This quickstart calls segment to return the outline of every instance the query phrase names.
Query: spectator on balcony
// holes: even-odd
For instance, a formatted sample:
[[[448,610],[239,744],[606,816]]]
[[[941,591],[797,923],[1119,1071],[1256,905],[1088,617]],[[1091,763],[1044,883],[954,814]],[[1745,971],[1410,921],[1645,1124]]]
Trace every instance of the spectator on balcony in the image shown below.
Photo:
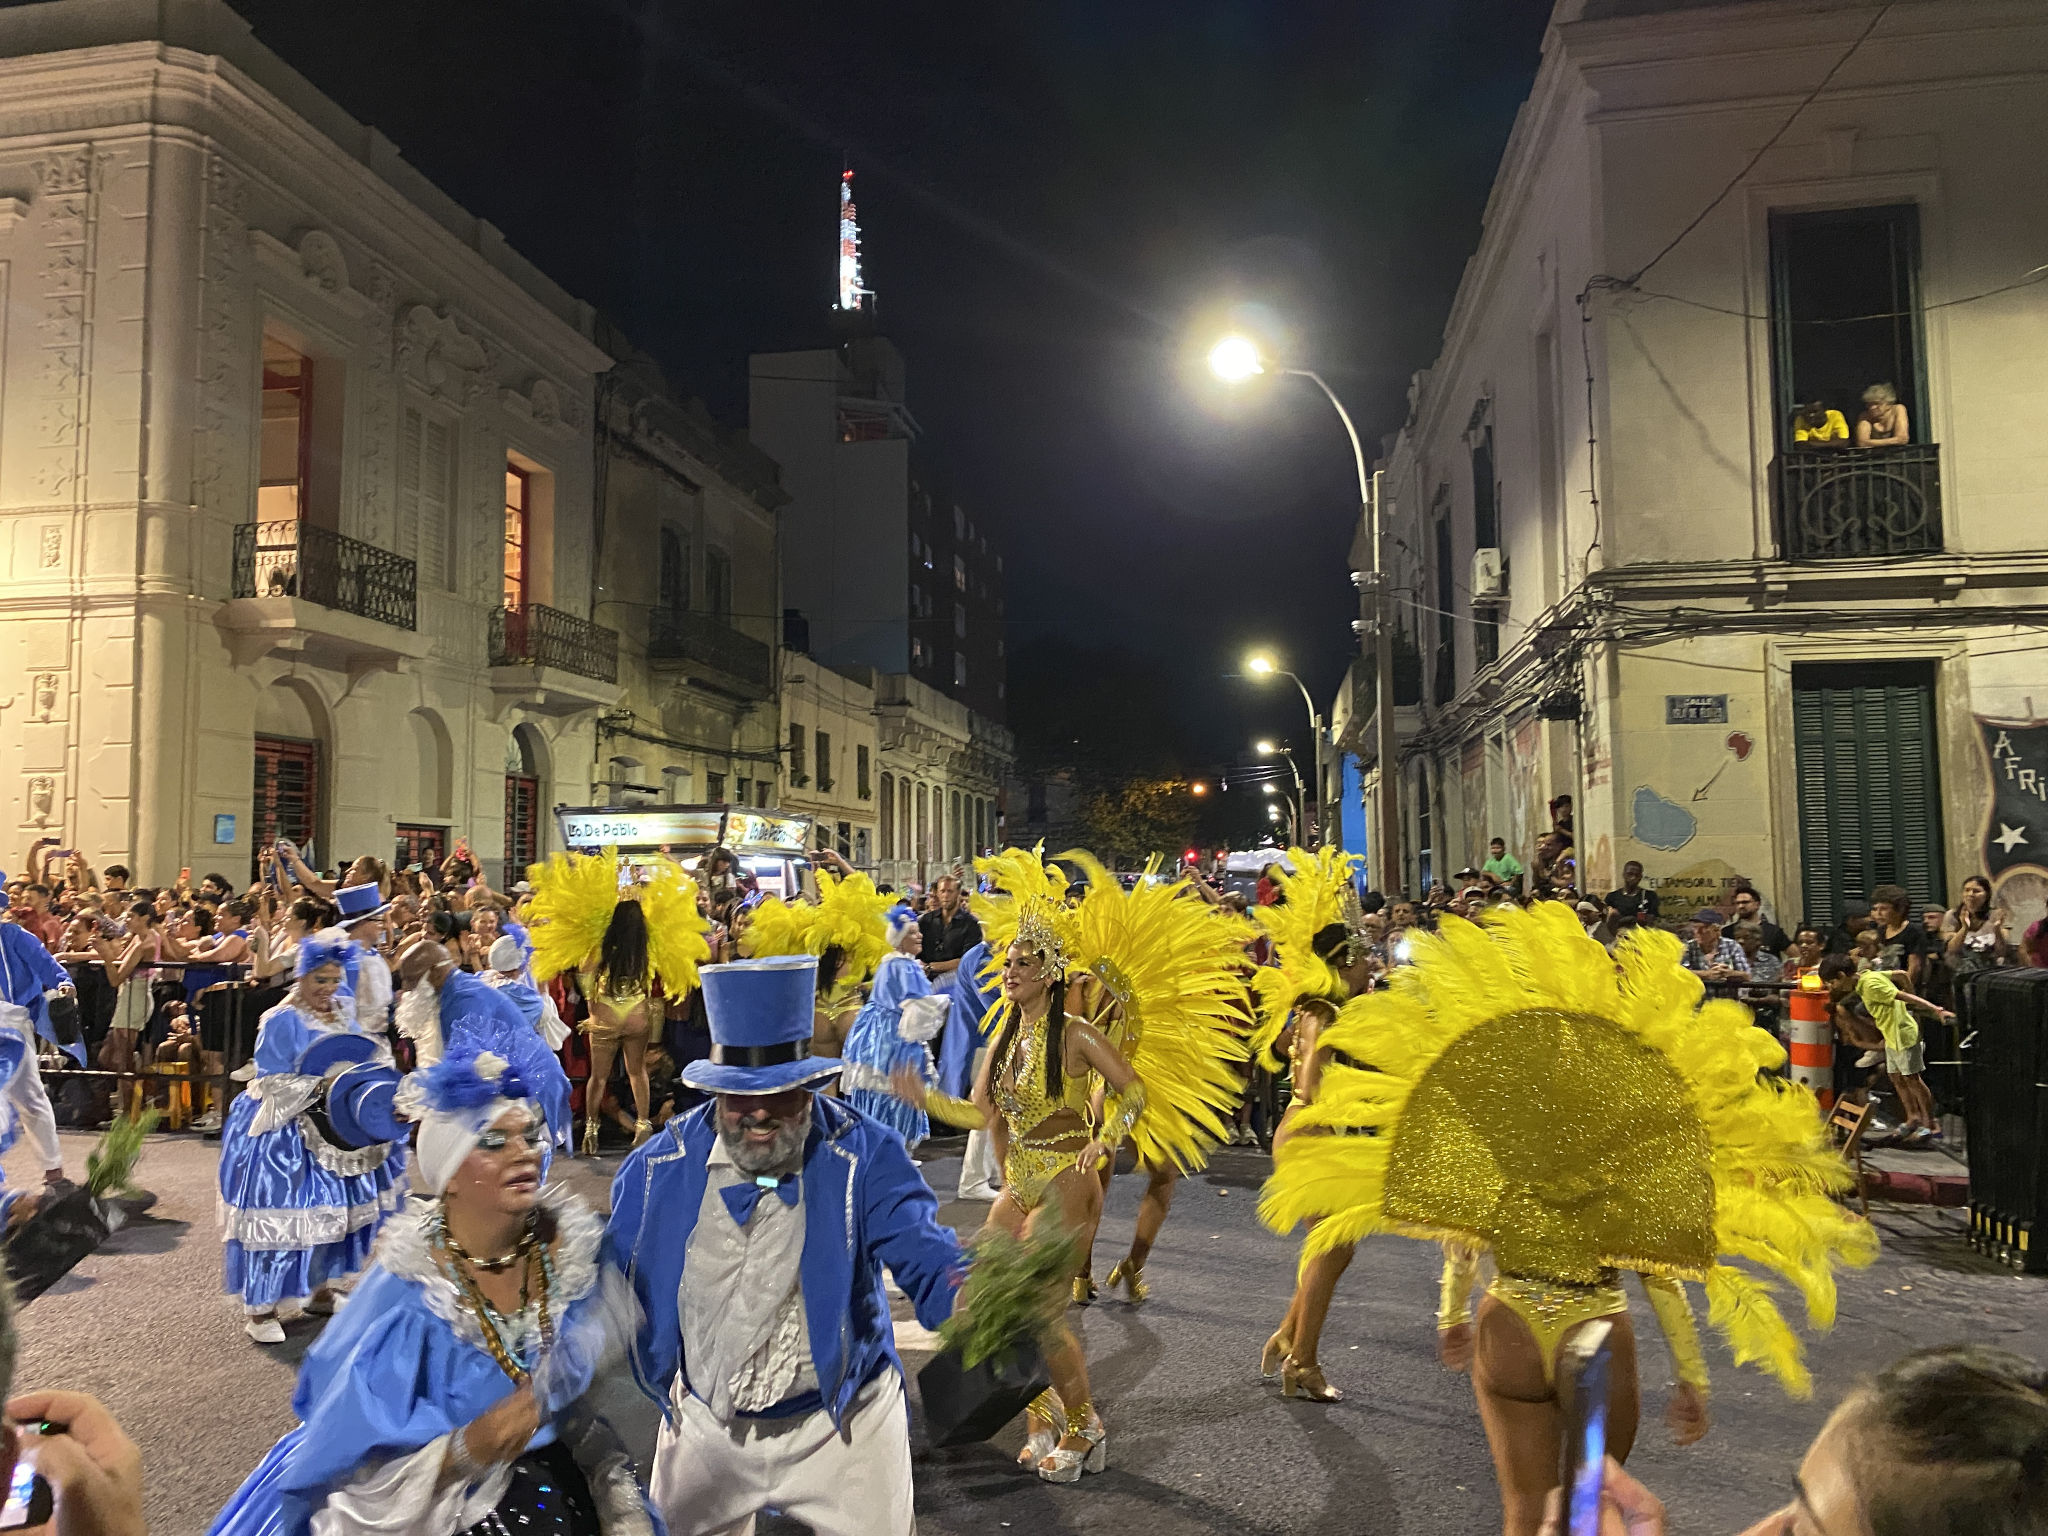
[[[1481,871],[1489,883],[1516,890],[1525,872],[1521,862],[1508,853],[1504,839],[1496,835],[1489,842],[1489,856],[1482,864]]]
[[[37,937],[46,948],[54,952],[61,948],[64,928],[63,920],[51,910],[51,892],[49,887],[40,883],[30,883],[24,887],[20,896],[8,908],[8,916]]]
[[[1817,399],[1799,406],[1793,420],[1795,444],[1804,447],[1823,447],[1846,448],[1850,442],[1850,431],[1842,413],[1827,406],[1826,401]]]
[[[1890,382],[1869,386],[1862,394],[1863,408],[1855,427],[1855,442],[1858,447],[1896,446],[1911,443],[1911,434],[1908,413]]]

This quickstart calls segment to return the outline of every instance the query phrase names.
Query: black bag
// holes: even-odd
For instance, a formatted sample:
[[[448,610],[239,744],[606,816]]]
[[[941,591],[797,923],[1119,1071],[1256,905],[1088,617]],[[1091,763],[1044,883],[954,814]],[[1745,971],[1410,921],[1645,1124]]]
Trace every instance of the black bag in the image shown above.
[[[953,1447],[986,1441],[1027,1407],[1031,1401],[1050,1386],[1050,1376],[1043,1357],[1036,1345],[1026,1340],[1000,1359],[992,1358],[968,1369],[955,1349],[939,1352],[918,1374],[924,1419],[931,1444],[936,1447]]]
[[[60,1046],[69,1047],[80,1042],[80,1012],[77,1000],[74,996],[59,992],[46,997],[47,1015],[55,1041]]]
[[[41,1294],[104,1242],[118,1222],[110,1222],[107,1209],[81,1185],[72,1185],[52,1197],[46,1197],[39,1209],[6,1237],[5,1266],[14,1285],[17,1302],[26,1303]]]

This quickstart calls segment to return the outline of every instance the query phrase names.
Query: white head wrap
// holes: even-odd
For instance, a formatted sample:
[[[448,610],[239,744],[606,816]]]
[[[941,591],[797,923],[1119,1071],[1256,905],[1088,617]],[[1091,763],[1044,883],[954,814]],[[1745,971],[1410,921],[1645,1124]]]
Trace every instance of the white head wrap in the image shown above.
[[[400,1088],[397,1101],[398,1112],[420,1123],[413,1156],[414,1177],[434,1195],[441,1195],[486,1130],[509,1109],[522,1108],[536,1112],[525,1082],[509,1071],[506,1060],[490,1052],[462,1052],[451,1054],[428,1069],[409,1075]]]
[[[524,970],[527,963],[525,953],[511,934],[503,934],[494,941],[488,953],[488,962],[494,971],[515,975]]]

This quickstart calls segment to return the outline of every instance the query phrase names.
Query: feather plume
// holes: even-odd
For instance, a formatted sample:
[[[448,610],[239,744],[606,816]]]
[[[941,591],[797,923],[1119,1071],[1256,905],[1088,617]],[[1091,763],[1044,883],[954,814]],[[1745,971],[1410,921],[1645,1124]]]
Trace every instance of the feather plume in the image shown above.
[[[695,880],[675,862],[665,857],[656,861],[651,878],[639,891],[647,926],[649,967],[667,998],[682,999],[698,986],[698,967],[709,960],[708,923],[699,908],[699,888]]]
[[[617,853],[608,848],[600,854],[558,853],[528,869],[528,877],[534,887],[528,926],[534,945],[532,966],[536,982],[544,983],[559,974],[579,969],[597,954],[619,898]]]
[[[868,876],[857,872],[843,878],[822,870],[818,874],[818,901],[790,903],[770,897],[757,908],[746,932],[747,954],[759,958],[807,953],[818,956],[837,944],[847,956],[848,968],[840,981],[862,983],[872,976],[890,949],[889,915],[896,898],[879,893]],[[832,978],[820,977],[821,988],[832,985]]]
[[[1358,859],[1337,847],[1327,846],[1313,854],[1297,847],[1287,851],[1278,882],[1284,900],[1256,909],[1257,919],[1273,943],[1277,967],[1262,968],[1254,979],[1259,1009],[1251,1047],[1266,1070],[1279,1071],[1282,1065],[1274,1051],[1293,1009],[1305,999],[1322,998],[1341,1003],[1349,994],[1335,968],[1313,952],[1314,935],[1331,924],[1347,921],[1345,900]]]

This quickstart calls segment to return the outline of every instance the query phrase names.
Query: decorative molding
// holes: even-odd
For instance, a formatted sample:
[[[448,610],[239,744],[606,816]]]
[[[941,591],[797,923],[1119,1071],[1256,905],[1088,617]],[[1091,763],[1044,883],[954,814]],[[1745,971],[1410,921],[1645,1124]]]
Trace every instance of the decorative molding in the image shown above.
[[[251,246],[241,219],[246,202],[247,180],[216,152],[209,163],[202,264],[202,326],[199,377],[199,408],[194,447],[194,504],[241,522],[251,501],[247,486],[250,403],[242,386],[250,361],[252,304],[246,291],[243,255]]]
[[[513,416],[553,435],[570,436],[576,430],[574,420],[564,408],[561,392],[551,380],[545,377],[536,377],[524,391],[508,388],[499,391],[500,404]]]
[[[395,360],[400,373],[437,397],[463,402],[473,401],[490,389],[489,358],[481,342],[444,309],[438,312],[421,302],[405,307],[398,316],[395,332]]]
[[[251,228],[248,243],[257,256],[284,282],[318,295],[355,319],[366,320],[381,310],[374,299],[351,288],[346,261],[339,243],[331,234],[316,228],[302,231],[296,245],[280,239],[263,230]]]
[[[46,212],[40,329],[43,360],[40,373],[43,390],[34,438],[39,457],[32,482],[51,503],[73,500],[81,489],[87,403],[85,387],[91,306],[91,249],[96,210],[93,147],[82,145],[56,148],[37,161],[38,182]]]
[[[11,196],[0,197],[0,234],[6,234],[17,224],[25,219],[30,205],[24,198]]]
[[[28,777],[25,788],[26,825],[46,829],[57,816],[58,785],[54,775],[39,774]]]
[[[304,276],[316,286],[331,294],[350,291],[349,273],[340,244],[331,234],[317,228],[308,230],[301,235],[297,248]]]
[[[30,720],[36,723],[48,723],[55,719],[57,710],[61,701],[60,676],[52,671],[35,674],[31,692],[31,707]]]

